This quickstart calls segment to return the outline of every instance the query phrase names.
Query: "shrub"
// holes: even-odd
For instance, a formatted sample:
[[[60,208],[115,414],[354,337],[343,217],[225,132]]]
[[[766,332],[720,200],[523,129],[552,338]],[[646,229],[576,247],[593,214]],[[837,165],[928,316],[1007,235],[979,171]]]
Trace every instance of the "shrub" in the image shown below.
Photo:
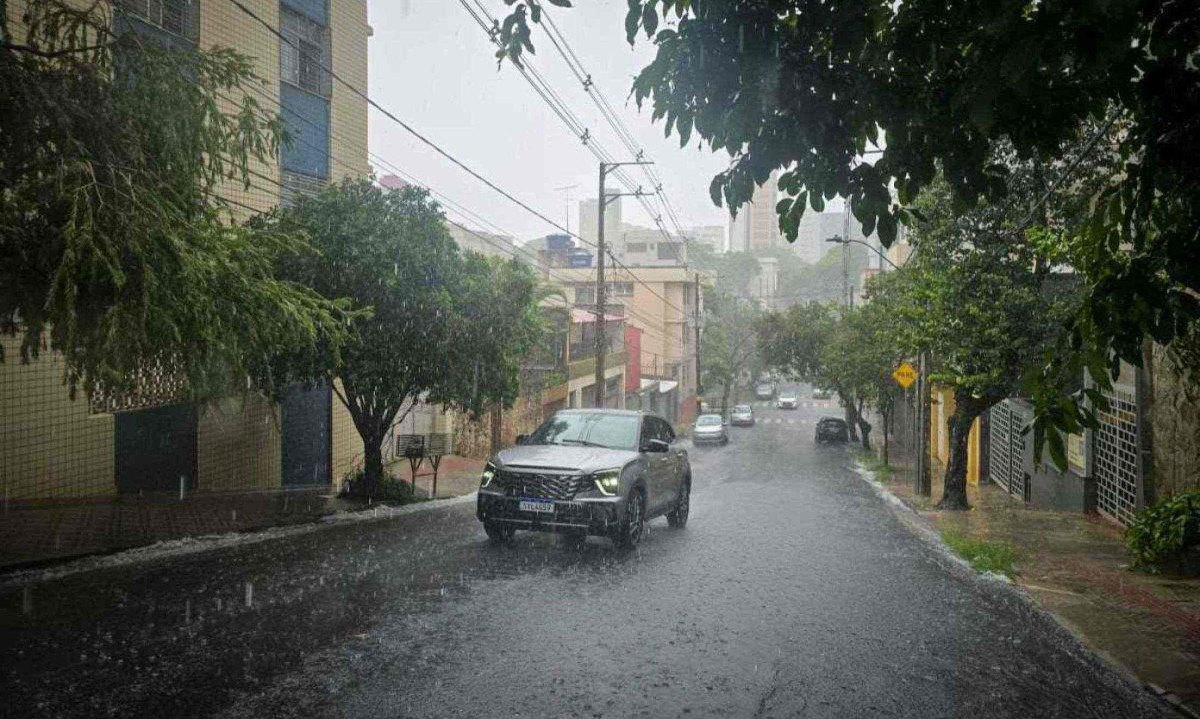
[[[1126,531],[1126,543],[1133,560],[1133,567],[1159,572],[1163,563],[1175,558],[1190,548],[1200,545],[1200,490],[1171,497],[1148,507],[1139,512]]]

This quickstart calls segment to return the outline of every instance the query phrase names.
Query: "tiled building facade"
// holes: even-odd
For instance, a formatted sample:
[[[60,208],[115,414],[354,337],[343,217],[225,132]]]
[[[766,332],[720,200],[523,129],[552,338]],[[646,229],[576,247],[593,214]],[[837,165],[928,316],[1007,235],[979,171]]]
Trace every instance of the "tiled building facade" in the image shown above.
[[[68,396],[62,357],[48,351],[29,363],[20,362],[19,338],[3,337],[5,362],[0,363],[0,489],[6,501],[90,498],[153,491],[228,492],[331,485],[350,473],[362,457],[362,447],[348,414],[328,389],[290,391],[281,406],[253,393],[198,408],[162,400],[114,408]],[[294,140],[275,162],[253,164],[251,187],[230,181],[219,193],[233,202],[235,221],[276,206],[295,195],[347,176],[367,175],[367,105],[365,100],[322,70],[328,67],[345,82],[366,92],[368,36],[366,0],[241,0],[267,27],[227,0],[117,0],[113,26],[171,44],[194,44],[201,48],[230,47],[252,59],[254,71],[264,82],[247,92],[266,111],[280,114]],[[9,26],[20,33],[21,1],[7,3]],[[227,96],[225,110],[233,109],[244,98]],[[291,41],[280,41],[273,29]]]

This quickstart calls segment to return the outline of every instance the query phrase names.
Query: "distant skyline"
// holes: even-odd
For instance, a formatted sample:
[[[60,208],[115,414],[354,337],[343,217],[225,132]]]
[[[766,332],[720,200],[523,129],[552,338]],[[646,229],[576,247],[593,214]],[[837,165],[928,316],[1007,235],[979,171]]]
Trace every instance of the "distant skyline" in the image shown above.
[[[458,2],[451,0],[370,0],[368,8],[373,34],[369,42],[369,96],[481,174],[558,223],[578,232],[578,201],[597,195],[597,161],[509,63],[498,69],[490,41]],[[647,155],[658,163],[655,167],[683,227],[728,224],[728,211],[713,205],[707,192],[710,179],[728,165],[728,155],[698,148],[697,138],[681,149],[677,137],[664,138],[661,124],[651,124],[649,107],[640,112],[628,96],[634,75],[654,57],[654,46],[642,36],[631,49],[624,36],[625,0],[591,0],[571,9],[546,8],[577,55]],[[493,222],[493,228],[447,210],[453,220],[526,239],[556,232],[552,226],[512,204],[411,136],[376,110],[370,110],[370,150],[417,180]],[[533,40],[538,52],[530,61],[589,129],[590,134],[616,159],[626,159],[617,138],[541,29],[534,27]],[[652,219],[635,200],[623,203],[626,221],[652,227]],[[502,18],[508,8],[501,0],[482,0],[491,15]],[[649,186],[647,179],[636,170],[629,174]],[[569,205],[563,187],[572,186]],[[393,172],[381,166],[380,175]]]

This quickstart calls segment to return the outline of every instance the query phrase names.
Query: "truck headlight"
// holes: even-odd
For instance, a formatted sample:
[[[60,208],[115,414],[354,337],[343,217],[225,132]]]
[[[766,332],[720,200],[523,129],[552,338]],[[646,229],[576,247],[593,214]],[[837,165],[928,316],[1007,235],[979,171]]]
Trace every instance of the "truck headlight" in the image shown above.
[[[620,467],[593,473],[591,476],[591,480],[600,493],[606,496],[615,496],[619,491],[621,471]]]
[[[492,482],[496,473],[496,468],[492,463],[488,462],[483,470],[480,481],[480,487],[488,487]]]

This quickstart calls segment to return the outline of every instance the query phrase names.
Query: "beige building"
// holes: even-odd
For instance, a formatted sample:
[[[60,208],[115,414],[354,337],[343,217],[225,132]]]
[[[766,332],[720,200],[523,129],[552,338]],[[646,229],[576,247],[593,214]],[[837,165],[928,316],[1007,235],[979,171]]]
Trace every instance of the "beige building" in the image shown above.
[[[668,418],[677,423],[690,421],[694,414],[697,383],[696,343],[696,321],[702,307],[697,309],[697,279],[707,285],[710,279],[701,273],[681,267],[631,267],[610,269],[607,274],[610,290],[607,294],[609,312],[623,315],[630,326],[641,329],[639,366],[641,377],[661,381],[660,386],[677,398]],[[587,306],[594,302],[595,269],[557,269],[555,275],[576,305]]]
[[[174,401],[178,390],[167,376],[148,373],[137,396],[71,398],[62,382],[65,368],[61,356],[48,352],[28,364],[20,363],[17,338],[3,337],[6,360],[0,367],[0,488],[7,500],[73,499],[153,492],[217,492],[329,486],[344,477],[362,457],[361,445],[349,417],[329,389],[293,389],[278,406],[256,394],[199,407]],[[264,211],[330,181],[367,174],[367,104],[320,68],[328,67],[356,88],[367,88],[367,0],[243,0],[247,7],[292,42],[285,43],[229,1],[203,0],[181,3],[163,0],[118,0],[113,26],[148,39],[204,48],[231,47],[249,58],[264,84],[250,91],[264,109],[278,112],[294,139],[274,163],[255,163],[251,188],[230,181],[221,194],[256,211]],[[8,26],[19,38],[21,2],[8,2]],[[225,109],[232,109],[242,98],[230,96]],[[239,207],[237,220],[252,212]]]

